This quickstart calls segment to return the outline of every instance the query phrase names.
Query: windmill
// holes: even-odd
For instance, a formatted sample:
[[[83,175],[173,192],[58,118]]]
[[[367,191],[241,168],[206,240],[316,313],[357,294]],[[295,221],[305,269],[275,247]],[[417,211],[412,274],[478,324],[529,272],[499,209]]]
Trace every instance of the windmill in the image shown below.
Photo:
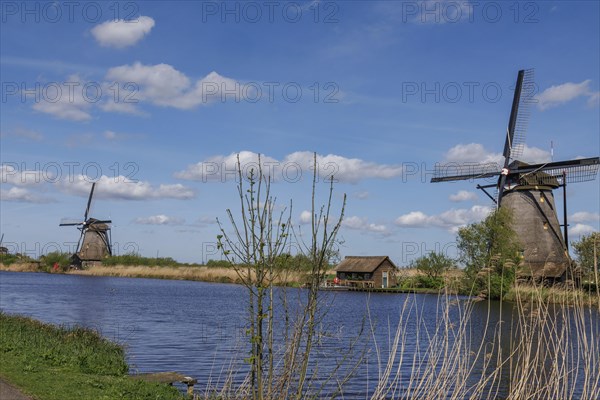
[[[100,220],[93,218],[88,218],[96,183],[94,182],[92,185],[84,215],[83,222],[64,222],[59,224],[59,226],[77,226],[81,233],[73,259],[73,264],[79,266],[94,262],[100,261],[106,257],[112,255],[110,225],[112,221],[108,220]]]
[[[528,164],[518,160],[522,155],[529,116],[529,107],[534,101],[533,70],[520,70],[518,73],[503,152],[504,163],[501,168],[495,164],[436,165],[432,182],[442,182],[491,178],[497,179],[497,183],[477,186],[500,207],[510,207],[513,211],[513,227],[523,247],[523,265],[526,271],[536,278],[563,280],[567,278],[567,271],[571,272],[571,262],[568,251],[568,243],[566,193],[567,184],[595,180],[600,164],[600,157],[534,164]],[[563,187],[563,223],[564,233],[561,231],[554,200],[553,191],[559,187]],[[492,196],[486,189],[496,187],[497,197]]]
[[[4,233],[3,233],[0,238],[0,255],[8,254],[8,248],[2,246],[3,239],[4,237]]]

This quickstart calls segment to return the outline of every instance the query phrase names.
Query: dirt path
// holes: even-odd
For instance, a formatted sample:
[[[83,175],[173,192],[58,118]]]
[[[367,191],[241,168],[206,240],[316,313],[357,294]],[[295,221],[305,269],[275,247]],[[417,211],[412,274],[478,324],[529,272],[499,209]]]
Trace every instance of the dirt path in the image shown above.
[[[0,379],[0,399],[5,400],[32,400],[32,398],[25,395],[19,390],[1,378]]]

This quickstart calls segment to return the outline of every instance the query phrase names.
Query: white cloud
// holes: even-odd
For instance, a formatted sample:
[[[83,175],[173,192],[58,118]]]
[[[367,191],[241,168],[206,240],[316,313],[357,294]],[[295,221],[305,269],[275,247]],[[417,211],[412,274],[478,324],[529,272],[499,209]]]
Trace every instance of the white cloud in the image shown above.
[[[95,103],[97,96],[100,96],[102,91],[95,85],[90,85],[86,86],[89,82],[83,82],[81,78],[77,75],[70,75],[66,81],[61,83],[51,82],[40,87],[39,101],[34,102],[33,109],[44,113],[52,115],[58,118],[76,121],[86,121],[91,119],[90,109]]]
[[[486,164],[490,163],[497,164],[503,164],[502,153],[494,153],[486,150],[482,144],[476,143],[471,143],[467,144],[459,144],[449,149],[445,155],[445,162],[466,163],[477,163]]]
[[[414,211],[403,215],[397,218],[395,222],[398,226],[410,228],[414,228],[437,227],[447,229],[452,232],[456,232],[459,227],[465,226],[471,223],[481,221],[492,211],[491,207],[475,205],[469,209],[452,209],[437,215],[428,215],[420,211]]]
[[[152,185],[148,182],[140,181],[134,181],[123,176],[111,177],[102,175],[96,182],[95,196],[112,199],[129,200],[166,199],[189,199],[195,197],[193,190],[180,184],[174,184],[168,185],[162,184],[157,187]],[[78,175],[75,177],[70,177],[70,179],[61,181],[58,185],[59,189],[66,193],[84,196],[88,196],[91,188],[91,180],[86,176]]]
[[[344,182],[355,183],[361,180],[371,178],[390,179],[402,175],[402,167],[399,165],[393,165],[379,164],[362,160],[357,158],[348,158],[332,154],[328,155],[317,155],[317,159],[318,175],[322,178],[328,178],[332,176],[337,180]],[[292,153],[286,156],[283,161],[283,165],[299,165],[305,172],[309,172],[313,167],[313,153],[306,151]]]
[[[600,222],[600,214],[598,213],[586,212],[577,212],[570,216],[569,221],[576,223],[593,222]]]
[[[405,227],[425,227],[430,219],[432,218],[420,211],[412,211],[397,218],[395,222],[397,225]]]
[[[551,155],[549,151],[534,147],[530,147],[525,144],[523,148],[522,156],[518,158],[520,160],[529,163],[533,164],[551,162]]]
[[[185,220],[181,218],[176,217],[172,217],[162,214],[146,217],[139,217],[134,220],[135,224],[152,225],[180,225],[184,224]]]
[[[29,186],[42,184],[48,181],[53,181],[57,178],[52,174],[50,170],[45,171],[37,170],[20,170],[9,164],[2,164],[0,167],[0,182],[3,184],[9,184],[17,186]]]
[[[189,110],[201,105],[209,105],[214,103],[231,101],[238,102],[245,101],[254,102],[260,100],[260,96],[256,92],[255,83],[243,85],[233,79],[224,77],[213,71],[200,80],[194,82],[184,74],[168,64],[146,65],[137,62],[132,65],[125,65],[109,68],[103,82],[85,81],[76,75],[69,76],[64,82],[48,82],[40,87],[33,109],[53,116],[57,118],[78,121],[88,121],[92,119],[92,110],[99,109],[103,111],[142,116],[148,115],[139,108],[140,103],[146,102],[158,106]],[[31,139],[39,137],[30,131],[29,135]]]
[[[476,201],[478,198],[477,194],[475,193],[463,190],[460,190],[460,191],[456,193],[449,196],[450,201],[455,202],[472,201]]]
[[[2,189],[0,191],[0,200],[5,201],[23,202],[34,203],[47,203],[52,202],[55,200],[30,192],[28,189],[16,187],[13,187],[8,190]]]
[[[312,213],[309,211],[305,211],[302,211],[300,215],[300,222],[303,224],[307,224],[312,222]]]
[[[342,226],[349,229],[363,231],[385,234],[389,232],[385,225],[379,224],[369,223],[367,219],[356,216],[352,216],[350,217],[345,217],[342,222]]]
[[[131,100],[146,101],[159,106],[172,107],[180,109],[191,109],[197,106],[210,104],[219,101],[235,100],[240,101],[249,96],[254,96],[250,89],[242,86],[235,80],[224,77],[213,71],[201,79],[192,84],[192,80],[169,64],[145,65],[137,62],[132,65],[126,65],[110,68],[106,75],[106,80],[118,82],[123,86],[127,84],[135,86],[136,90],[131,95]]]
[[[501,152],[496,153],[486,150],[482,144],[476,143],[470,143],[468,144],[459,144],[449,149],[445,155],[445,163],[456,164],[474,164],[490,166],[489,171],[493,171],[492,165],[499,169],[504,165],[504,159]],[[551,158],[550,152],[539,148],[529,146],[524,143],[522,154],[518,160],[533,164],[540,163],[549,162]]]
[[[569,228],[569,234],[572,236],[579,236],[588,235],[594,232],[597,232],[595,228],[589,225],[578,223],[574,226]]]
[[[189,165],[185,170],[177,172],[173,175],[177,178],[187,180],[204,181],[202,182],[213,181],[224,182],[228,180],[232,180],[237,179],[237,171],[238,155],[242,171],[243,176],[248,176],[252,170],[256,173],[258,169],[258,154],[248,151],[242,151],[238,153],[232,153],[226,156],[220,155],[210,157],[205,160],[195,164]],[[273,158],[263,155],[260,158],[263,166],[263,174],[266,176],[272,176],[273,168],[281,163]]]
[[[541,110],[545,110],[549,108],[564,104],[579,97],[588,97],[588,104],[593,105],[598,99],[600,92],[593,92],[590,87],[591,81],[590,79],[577,83],[568,82],[558,85],[551,86],[535,97],[537,98],[538,104],[538,108]]]
[[[322,179],[328,179],[333,175],[335,180],[350,183],[356,183],[361,180],[373,178],[388,179],[399,176],[402,172],[402,167],[398,165],[379,164],[358,159],[329,154],[329,155],[317,155],[318,176]],[[282,180],[290,182],[296,182],[303,176],[312,177],[313,169],[313,153],[307,151],[291,153],[281,160],[277,160],[271,157],[262,155],[261,160],[263,164],[263,174],[271,177],[275,180]],[[226,156],[214,156],[195,164],[189,165],[185,170],[175,173],[175,178],[200,181],[218,181],[222,182],[236,178],[237,152]],[[258,154],[243,150],[239,155],[242,170],[245,177],[251,169],[257,170],[258,162]]]
[[[134,20],[122,20],[122,19],[107,21],[98,25],[91,29],[92,35],[101,46],[106,47],[123,48],[131,46],[138,42],[151,31],[155,24],[154,18],[145,16],[141,16]]]
[[[147,114],[140,110],[136,106],[138,100],[132,97],[131,102],[126,102],[125,99],[116,99],[111,96],[107,98],[103,102],[98,105],[100,109],[106,112],[114,112],[124,114],[136,115],[141,116],[146,116]],[[135,97],[135,94],[130,95]]]

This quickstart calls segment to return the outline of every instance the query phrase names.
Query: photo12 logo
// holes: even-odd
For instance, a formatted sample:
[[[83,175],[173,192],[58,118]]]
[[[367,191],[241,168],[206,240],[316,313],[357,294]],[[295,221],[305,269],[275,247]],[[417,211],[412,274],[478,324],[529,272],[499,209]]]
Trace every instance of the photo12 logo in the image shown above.
[[[339,4],[333,1],[311,1],[305,2],[283,1],[202,1],[201,14],[202,23],[217,21],[223,23],[259,23],[264,22],[272,24],[278,22],[290,23],[294,24],[303,21],[328,24],[338,23]]]
[[[402,23],[447,24],[466,22],[471,23],[481,22],[486,23],[498,23],[504,19],[513,23],[533,24],[539,22],[539,5],[533,1],[514,1],[510,2],[488,1],[429,1],[400,1]]]
[[[460,102],[472,104],[477,102],[496,103],[501,100],[504,92],[501,84],[491,81],[485,82],[469,81],[459,82],[455,81],[447,82],[403,81],[401,87],[402,103],[412,102],[431,103],[458,103]],[[523,96],[531,103],[536,103],[539,89],[535,82],[522,86]],[[514,86],[506,88],[506,93],[512,94],[514,90]]]
[[[67,22],[72,23],[82,21],[90,23],[97,23],[104,20],[125,20],[131,23],[138,23],[137,18],[140,14],[138,2],[128,1],[35,1],[3,1],[0,2],[0,13],[2,23],[18,22],[21,23],[52,23]]]
[[[413,261],[418,258],[427,256],[431,253],[443,254],[445,256],[452,259],[456,259],[459,254],[456,242],[448,242],[444,243],[436,242],[432,245],[424,242],[402,242],[401,247],[402,254],[401,263],[403,265],[409,265]]]
[[[30,100],[35,103],[46,102],[50,103],[65,102],[73,104],[79,102],[92,103],[96,103],[104,99],[110,98],[114,103],[130,103],[134,104],[139,102],[137,95],[139,92],[139,86],[134,82],[104,82],[100,83],[91,81],[87,82],[67,81],[65,82],[48,82],[43,84],[38,82],[30,85],[25,82],[2,82],[2,103],[8,102],[9,98],[18,98],[23,104]]]
[[[5,162],[0,165],[0,179],[1,183],[6,184],[27,185],[31,184],[48,183],[53,184],[63,182],[73,183],[82,180],[90,183],[95,182],[104,177],[112,178],[114,182],[133,183],[137,182],[136,176],[139,171],[139,165],[134,162],[126,162],[122,163],[116,162],[104,167],[98,162],[90,162],[82,163],[75,161],[65,161],[61,162],[32,163],[20,162]]]

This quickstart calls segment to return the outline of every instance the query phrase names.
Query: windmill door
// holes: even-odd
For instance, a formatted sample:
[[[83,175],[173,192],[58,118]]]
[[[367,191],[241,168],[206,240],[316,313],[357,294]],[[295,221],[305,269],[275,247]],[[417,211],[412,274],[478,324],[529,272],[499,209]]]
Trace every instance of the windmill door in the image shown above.
[[[388,288],[388,273],[387,271],[383,271],[382,274],[382,288]]]

